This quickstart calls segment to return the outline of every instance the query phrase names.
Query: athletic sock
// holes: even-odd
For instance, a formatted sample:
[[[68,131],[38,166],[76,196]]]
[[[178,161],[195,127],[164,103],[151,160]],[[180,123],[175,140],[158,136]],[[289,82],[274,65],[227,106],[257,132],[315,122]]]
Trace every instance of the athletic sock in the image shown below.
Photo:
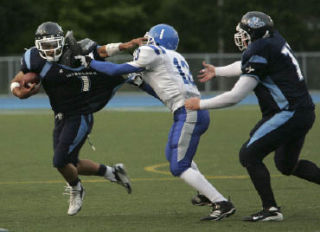
[[[72,187],[75,187],[79,185],[80,187],[81,183],[80,185],[80,179],[78,178],[75,180],[67,183]]]
[[[113,182],[117,181],[115,177],[114,170],[114,168],[106,165],[105,164],[106,170],[103,176],[105,176],[103,177]]]
[[[106,172],[107,168],[106,165],[102,164],[100,164],[98,172],[95,174],[98,176],[104,176]]]
[[[207,197],[210,201],[215,202],[223,201],[227,201],[227,199],[222,196],[217,190],[200,172],[201,171],[197,171],[192,168],[189,168],[181,174],[180,177],[181,178],[188,184]]]
[[[270,175],[268,170],[264,164],[260,163],[261,164],[251,165],[246,167],[250,177],[253,183],[255,188],[260,196],[263,206],[263,208],[268,208],[272,206],[277,206],[272,190],[271,186]]]

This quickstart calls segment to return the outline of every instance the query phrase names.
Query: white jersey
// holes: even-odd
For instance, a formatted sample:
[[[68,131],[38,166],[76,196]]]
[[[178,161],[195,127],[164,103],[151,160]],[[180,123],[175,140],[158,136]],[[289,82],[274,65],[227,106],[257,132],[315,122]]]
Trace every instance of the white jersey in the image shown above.
[[[183,56],[173,50],[168,50],[161,46],[149,45],[144,45],[137,49],[134,54],[134,61],[127,63],[133,66],[146,69],[142,73],[143,80],[151,86],[158,96],[169,109],[173,112],[184,105],[184,100],[193,97],[200,97],[200,93],[197,88],[196,84],[194,83],[192,75],[189,69],[189,66]]]

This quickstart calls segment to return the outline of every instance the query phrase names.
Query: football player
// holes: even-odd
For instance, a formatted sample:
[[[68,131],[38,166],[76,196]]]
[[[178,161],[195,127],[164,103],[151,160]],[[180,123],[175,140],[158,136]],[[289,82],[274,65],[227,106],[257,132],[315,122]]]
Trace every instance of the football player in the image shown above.
[[[44,22],[37,29],[35,35],[35,46],[27,50],[22,57],[21,71],[12,79],[11,89],[14,95],[20,98],[26,98],[35,94],[39,91],[40,86],[35,84],[24,85],[23,80],[24,74],[30,72],[37,73],[41,79],[41,83],[45,91],[49,98],[54,115],[55,123],[53,137],[54,150],[53,165],[62,175],[68,184],[66,191],[70,196],[70,203],[68,211],[68,215],[74,215],[78,213],[81,208],[83,199],[85,192],[78,175],[94,175],[103,177],[111,181],[123,185],[131,194],[131,186],[123,164],[119,163],[112,167],[89,160],[79,159],[79,152],[83,144],[91,131],[93,124],[93,113],[103,108],[109,101],[117,90],[126,80],[121,77],[108,76],[107,74],[100,73],[92,69],[79,66],[74,58],[74,55],[87,54],[96,59],[102,60],[107,57],[118,53],[122,50],[127,50],[139,45],[145,39],[141,38],[134,39],[126,43],[113,43],[102,46],[98,46],[96,43],[89,39],[85,39],[78,42],[75,40],[70,32],[64,37],[64,33],[61,27],[55,22]]]
[[[223,67],[217,67],[204,63],[204,67],[198,76],[202,82],[206,81],[216,76],[241,76],[233,88],[229,91],[210,99],[204,100],[197,98],[188,99],[185,104],[186,108],[193,110],[222,108],[236,104],[253,91],[258,99],[262,115],[262,119],[258,122],[251,132],[250,137],[243,145],[239,154],[241,164],[245,167],[261,199],[263,210],[244,218],[245,221],[283,221],[283,215],[275,200],[270,181],[270,174],[262,160],[274,150],[275,154],[274,160],[277,168],[283,175],[293,175],[320,185],[320,170],[317,165],[307,160],[298,159],[306,136],[315,121],[314,104],[307,89],[304,77],[292,50],[286,41],[275,28],[271,17],[261,12],[253,11],[245,14],[236,28],[236,32],[234,36],[235,43],[242,52],[242,60]]]
[[[103,72],[109,75],[118,75],[135,72],[141,72],[141,77],[151,88],[149,92],[160,99],[173,113],[174,121],[169,133],[168,140],[165,151],[166,157],[170,164],[170,170],[173,175],[179,177],[202,194],[209,200],[206,202],[212,206],[212,212],[201,220],[220,220],[233,214],[236,210],[232,203],[216,190],[214,186],[202,175],[193,159],[196,152],[201,135],[207,130],[210,120],[208,110],[189,111],[185,109],[184,104],[185,99],[192,97],[200,97],[200,94],[195,84],[187,62],[183,56],[176,51],[179,40],[178,34],[174,28],[165,24],[158,24],[150,29],[146,36],[148,40],[146,45],[141,46],[135,51],[133,61],[121,64],[117,64],[95,60],[88,56],[77,56],[85,67],[90,67],[100,72]]]

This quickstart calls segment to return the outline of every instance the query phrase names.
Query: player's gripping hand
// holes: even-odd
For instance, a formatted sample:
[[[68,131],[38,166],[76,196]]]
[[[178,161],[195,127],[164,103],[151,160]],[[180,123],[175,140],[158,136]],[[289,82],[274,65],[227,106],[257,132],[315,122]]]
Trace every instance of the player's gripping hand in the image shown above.
[[[192,97],[194,98],[190,98],[186,100],[185,101],[185,108],[189,110],[199,110],[200,108],[200,98]]]
[[[128,83],[132,84],[138,87],[139,87],[143,84],[143,80],[141,74],[139,73],[130,73],[127,78],[128,79]]]
[[[215,77],[216,75],[215,68],[216,67],[210,64],[208,64],[204,61],[203,60],[202,64],[204,68],[200,70],[198,76],[197,76],[200,82],[205,82]]]
[[[79,56],[75,56],[74,58],[80,61],[81,65],[85,67],[86,68],[88,68],[89,67],[92,60],[93,59],[89,56],[87,55],[83,56],[85,55],[77,55]]]
[[[12,93],[16,96],[21,99],[25,99],[28,98],[33,95],[37,94],[39,92],[40,88],[41,85],[36,83],[29,83],[27,84],[23,82],[25,81],[21,81],[21,83],[19,87],[13,89]]]

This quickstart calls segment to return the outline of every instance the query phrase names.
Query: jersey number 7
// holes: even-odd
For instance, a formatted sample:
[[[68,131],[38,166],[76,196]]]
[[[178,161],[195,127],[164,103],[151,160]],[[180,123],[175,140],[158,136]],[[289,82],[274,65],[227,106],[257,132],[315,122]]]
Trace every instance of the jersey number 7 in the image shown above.
[[[304,79],[304,77],[303,76],[299,65],[298,62],[292,53],[289,45],[286,43],[283,47],[281,51],[281,53],[289,57],[291,60],[296,69],[296,71],[300,81]]]

